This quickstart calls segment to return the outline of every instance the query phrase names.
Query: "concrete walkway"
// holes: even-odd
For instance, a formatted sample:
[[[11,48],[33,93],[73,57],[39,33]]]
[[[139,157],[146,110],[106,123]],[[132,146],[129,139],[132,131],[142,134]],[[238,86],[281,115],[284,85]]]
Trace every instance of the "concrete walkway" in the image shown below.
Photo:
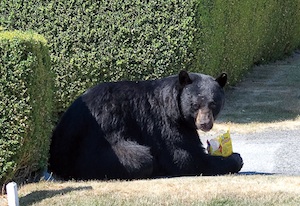
[[[241,171],[242,174],[272,174],[295,175],[300,175],[300,147],[299,143],[300,139],[300,129],[294,130],[276,130],[266,129],[268,130],[252,133],[242,133],[231,132],[232,143],[234,152],[240,153],[244,161],[244,165]],[[208,133],[204,134],[201,133],[201,140],[206,148],[206,140],[211,139],[219,135],[214,133],[213,135]],[[232,127],[230,131],[235,131]]]

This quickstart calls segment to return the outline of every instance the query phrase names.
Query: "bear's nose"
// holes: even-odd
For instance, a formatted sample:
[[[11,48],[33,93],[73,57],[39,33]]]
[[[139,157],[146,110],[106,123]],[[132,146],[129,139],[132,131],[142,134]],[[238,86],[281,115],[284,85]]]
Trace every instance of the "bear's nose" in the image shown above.
[[[213,126],[213,124],[211,121],[210,123],[200,124],[200,128],[197,128],[205,132],[207,132],[211,130]]]

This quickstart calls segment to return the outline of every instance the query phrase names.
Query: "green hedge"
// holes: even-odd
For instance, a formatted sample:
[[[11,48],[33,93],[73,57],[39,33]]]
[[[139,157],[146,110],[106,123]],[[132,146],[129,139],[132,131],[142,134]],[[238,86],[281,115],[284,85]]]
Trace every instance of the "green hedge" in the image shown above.
[[[193,67],[198,68],[206,73],[217,73],[221,69],[229,73],[230,81],[232,83],[239,81],[242,75],[254,64],[263,63],[281,58],[295,49],[300,46],[300,0],[229,0],[228,1],[218,0],[208,1],[200,1],[197,7],[196,22],[197,32],[195,36],[194,53],[196,57]]]
[[[42,34],[49,40],[50,50],[52,61],[52,68],[56,75],[56,87],[57,111],[63,111],[82,92],[101,81],[115,81],[123,79],[151,79],[176,73],[181,69],[187,69],[186,65],[192,58],[189,49],[192,43],[193,31],[190,27],[193,25],[192,2],[183,0],[175,1],[166,0],[162,1],[150,1],[146,2],[126,0],[120,1],[95,1],[77,0],[65,1],[59,0],[42,1],[30,0],[26,1],[20,0],[5,0],[0,2],[0,25],[12,29],[33,29]]]
[[[205,73],[213,75],[225,71],[229,73],[230,83],[236,83],[245,72],[255,63],[278,58],[299,46],[300,33],[299,0],[165,0],[143,1],[122,0],[100,1],[72,0],[68,1],[58,0],[26,0],[1,0],[0,5],[0,25],[9,29],[32,29],[45,36],[49,41],[52,64],[52,68],[55,74],[56,98],[56,110],[61,113],[80,94],[89,87],[103,81],[114,81],[124,79],[147,79],[160,77],[176,73],[181,69]]]
[[[46,44],[46,40],[43,37],[32,32],[24,32],[16,31],[12,32],[4,31],[0,31],[0,128],[0,185],[7,183],[7,181],[13,180],[18,182],[26,180],[33,172],[46,167],[49,149],[49,138],[51,130],[52,99],[53,85],[51,82],[52,77],[50,71],[50,58]]]

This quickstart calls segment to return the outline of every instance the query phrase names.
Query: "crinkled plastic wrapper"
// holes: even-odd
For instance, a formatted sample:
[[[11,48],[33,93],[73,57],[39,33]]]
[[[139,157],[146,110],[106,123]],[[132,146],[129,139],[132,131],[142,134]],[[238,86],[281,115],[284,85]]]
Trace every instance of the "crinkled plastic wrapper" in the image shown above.
[[[210,155],[227,157],[231,155],[233,153],[231,137],[230,136],[230,131],[228,130],[227,132],[221,135],[216,138],[212,139],[209,142],[207,139],[207,148],[208,152]]]

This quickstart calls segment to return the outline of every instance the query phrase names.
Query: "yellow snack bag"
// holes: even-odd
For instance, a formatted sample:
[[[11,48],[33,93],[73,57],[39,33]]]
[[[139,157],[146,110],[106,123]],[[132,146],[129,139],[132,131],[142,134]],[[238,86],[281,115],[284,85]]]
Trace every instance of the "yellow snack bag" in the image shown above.
[[[208,152],[210,155],[227,157],[231,155],[233,153],[231,137],[230,136],[230,132],[228,129],[227,132],[221,135],[216,138],[212,139],[209,142],[207,139],[207,148]]]

